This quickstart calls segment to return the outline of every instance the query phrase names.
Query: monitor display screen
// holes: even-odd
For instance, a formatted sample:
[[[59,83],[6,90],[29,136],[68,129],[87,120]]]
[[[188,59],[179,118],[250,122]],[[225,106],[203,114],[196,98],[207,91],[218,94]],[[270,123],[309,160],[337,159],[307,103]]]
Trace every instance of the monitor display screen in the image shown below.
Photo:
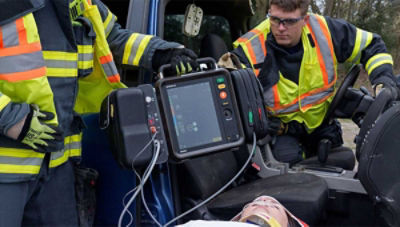
[[[199,146],[205,145],[222,141],[221,129],[218,120],[210,84],[210,81],[200,83],[171,87],[170,86],[167,90],[168,99],[170,104],[170,109],[179,147],[180,152],[185,152],[187,149]]]

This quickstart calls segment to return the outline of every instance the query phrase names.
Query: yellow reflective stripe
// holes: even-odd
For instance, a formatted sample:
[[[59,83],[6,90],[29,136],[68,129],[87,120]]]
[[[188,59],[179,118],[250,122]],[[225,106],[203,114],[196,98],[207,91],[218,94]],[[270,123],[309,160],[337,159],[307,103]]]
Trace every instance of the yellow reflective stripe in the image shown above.
[[[114,25],[116,20],[117,20],[117,17],[113,14],[112,13],[109,9],[108,12],[108,14],[106,19],[103,24],[106,37],[107,36],[108,36],[112,29]]]
[[[136,53],[136,55],[133,61],[133,65],[138,66],[139,64],[139,62],[149,42],[152,37],[153,36],[147,36],[143,38],[143,39],[139,45],[139,47]]]
[[[28,43],[32,43],[37,42],[40,40],[36,25],[36,23],[32,13],[29,14],[23,17],[23,21],[25,29],[26,29],[27,41]]]
[[[94,49],[92,45],[79,45],[77,46],[78,48],[78,53],[93,53],[94,51]]]
[[[81,69],[89,69],[93,67],[93,61],[79,61],[78,64],[78,68]]]
[[[378,54],[369,59],[365,67],[368,73],[369,76],[373,70],[379,66],[383,64],[389,64],[393,65],[393,60],[391,55],[386,53],[380,53],[382,54]]]
[[[68,156],[69,152],[67,151],[65,151],[62,156],[56,159],[52,160],[50,160],[49,167],[52,168],[56,167],[64,163],[68,160],[69,154]]]
[[[3,94],[0,93],[0,111],[2,111],[7,104],[10,103],[11,99],[7,96]]]
[[[64,60],[77,61],[78,59],[78,53],[63,52],[57,51],[43,51],[43,56],[45,59],[52,60]]]
[[[50,78],[51,76],[60,77],[77,77],[78,74],[77,69],[73,69],[57,68],[47,68],[47,74]]]
[[[0,149],[0,156],[14,157],[23,158],[43,158],[45,154],[41,153],[35,152],[33,150],[16,148],[7,148],[3,147],[1,148]]]
[[[2,164],[0,164],[0,173],[4,173],[21,174],[38,174],[40,170],[40,166],[21,165]]]
[[[128,62],[130,54],[130,52],[132,48],[132,46],[134,42],[138,36],[140,34],[135,33],[131,35],[127,42],[125,46],[123,58],[122,63],[125,64],[129,64]]]
[[[372,33],[364,31],[364,30],[357,28],[356,31],[356,38],[354,47],[351,56],[345,61],[350,62],[356,64],[360,63],[361,55],[362,50],[366,48],[371,42],[373,37]]]
[[[64,151],[63,155],[54,159],[50,160],[50,162],[49,167],[51,168],[56,167],[62,164],[67,161],[69,157],[77,157],[81,155],[81,148],[76,148],[72,149],[68,149]],[[70,136],[69,136],[64,139],[64,143],[67,148],[69,143],[81,143],[82,133],[79,134],[77,134]]]
[[[77,134],[70,136],[66,137],[65,141],[66,141],[65,143],[80,142],[82,137],[82,133],[78,134]]]

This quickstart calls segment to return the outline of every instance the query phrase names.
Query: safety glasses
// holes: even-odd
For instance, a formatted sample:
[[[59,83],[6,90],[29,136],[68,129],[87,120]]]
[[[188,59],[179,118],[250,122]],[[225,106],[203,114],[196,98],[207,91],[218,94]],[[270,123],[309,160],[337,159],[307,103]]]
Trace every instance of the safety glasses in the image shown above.
[[[281,24],[286,27],[294,26],[295,24],[304,18],[304,16],[296,18],[286,18],[284,19],[268,14],[267,15],[270,19],[270,21],[271,25],[278,26]]]

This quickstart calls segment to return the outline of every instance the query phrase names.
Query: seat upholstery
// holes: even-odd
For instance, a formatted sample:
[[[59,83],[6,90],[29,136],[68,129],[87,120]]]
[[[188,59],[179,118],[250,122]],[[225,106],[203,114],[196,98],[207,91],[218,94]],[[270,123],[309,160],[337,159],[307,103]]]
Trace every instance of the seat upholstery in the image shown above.
[[[309,224],[316,224],[324,217],[325,209],[328,198],[328,188],[326,182],[321,178],[314,175],[306,174],[286,174],[260,179],[243,184],[239,186],[230,188],[211,201],[207,206],[210,216],[225,220],[230,219],[240,211],[246,203],[250,202],[258,196],[263,195],[273,196],[295,215]],[[204,200],[219,189],[231,179],[240,169],[242,160],[238,160],[232,151],[227,151],[186,161],[179,168],[178,175],[181,182],[186,183],[179,185],[182,199],[183,202],[188,198],[195,200]],[[190,217],[193,219],[201,219],[204,217]],[[184,205],[182,207],[189,207]]]

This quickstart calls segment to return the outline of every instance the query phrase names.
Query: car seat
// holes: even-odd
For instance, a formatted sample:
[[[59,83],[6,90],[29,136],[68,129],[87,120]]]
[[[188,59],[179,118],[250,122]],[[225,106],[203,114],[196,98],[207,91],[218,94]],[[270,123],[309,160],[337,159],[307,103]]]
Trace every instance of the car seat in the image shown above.
[[[252,201],[257,197],[262,195],[266,195],[274,197],[286,207],[292,213],[307,223],[312,224],[318,223],[325,215],[325,210],[328,199],[328,188],[326,182],[321,178],[314,175],[301,173],[280,175],[259,179],[232,187],[216,197],[203,207],[190,214],[189,219],[217,219],[228,220],[241,211],[244,205]],[[178,166],[177,177],[179,182],[186,182],[183,184],[179,184],[179,193],[183,211],[187,210],[206,199],[229,181],[240,169],[241,165],[232,151],[227,151],[215,154],[188,160]]]
[[[361,182],[383,218],[389,226],[400,226],[400,164],[400,104],[396,103],[382,114],[378,118],[367,132],[361,144],[359,160],[359,168],[358,175]]]
[[[225,43],[221,37],[217,35],[212,33],[207,33],[202,39],[201,43],[201,47],[199,56],[202,57],[211,57],[215,59],[215,61],[218,61],[220,57],[224,54],[228,52],[228,49]]]

